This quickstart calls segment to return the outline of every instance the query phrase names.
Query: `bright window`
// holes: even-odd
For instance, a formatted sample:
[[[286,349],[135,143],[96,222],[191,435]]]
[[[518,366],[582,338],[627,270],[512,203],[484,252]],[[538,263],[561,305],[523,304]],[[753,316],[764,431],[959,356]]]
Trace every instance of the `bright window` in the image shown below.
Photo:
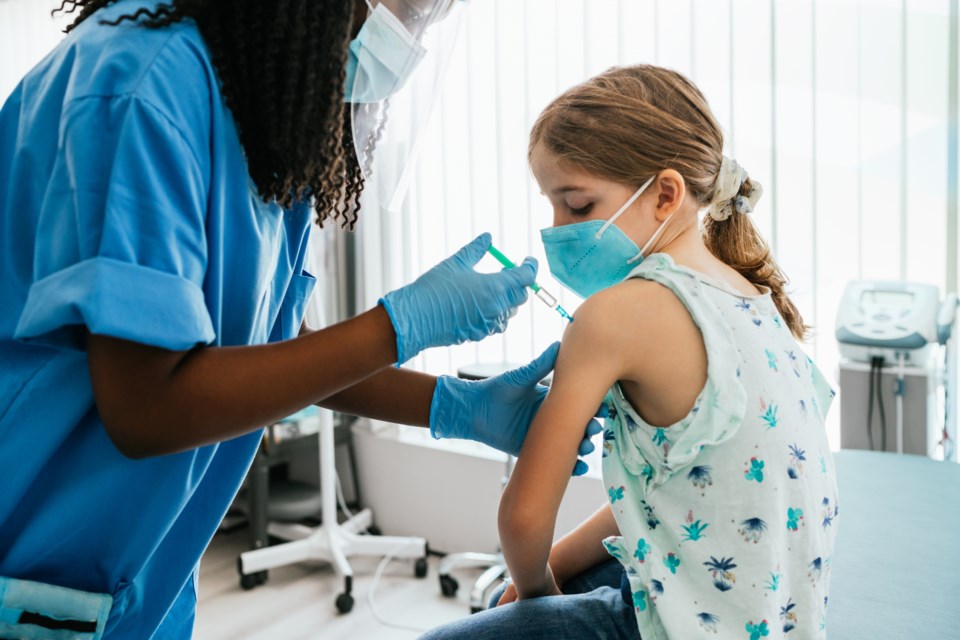
[[[956,223],[956,165],[948,155],[956,150],[956,67],[951,61],[950,0],[897,1],[729,0],[487,0],[470,2],[468,17],[418,167],[417,178],[401,215],[384,220],[369,212],[360,225],[362,301],[371,306],[385,292],[410,281],[482,231],[491,231],[498,246],[517,261],[530,254],[541,260],[541,281],[570,310],[578,305],[547,273],[538,231],[551,223],[551,214],[526,165],[528,130],[543,107],[563,90],[613,65],[653,63],[672,67],[690,76],[703,90],[727,135],[727,150],[763,184],[766,192],[754,216],[791,280],[790,292],[816,333],[806,348],[833,382],[839,357],[834,336],[835,314],[845,283],[853,279],[910,279],[956,290]],[[562,335],[563,322],[534,300],[522,308],[506,333],[478,344],[428,351],[411,365],[433,373],[449,373],[470,362],[526,361]],[[839,405],[834,406],[828,427],[833,447],[839,447]]]

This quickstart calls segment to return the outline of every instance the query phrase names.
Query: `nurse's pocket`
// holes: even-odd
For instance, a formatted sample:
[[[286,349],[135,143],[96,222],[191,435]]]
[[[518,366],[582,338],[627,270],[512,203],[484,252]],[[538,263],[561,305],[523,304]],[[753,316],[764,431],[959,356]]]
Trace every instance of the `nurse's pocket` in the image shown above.
[[[281,324],[281,339],[286,340],[298,337],[306,308],[316,284],[316,278],[304,269],[301,273],[293,276],[281,306],[279,320]]]
[[[59,640],[99,640],[102,636],[113,602],[112,596],[87,592],[31,581],[0,577],[0,638],[17,638],[23,640],[46,640],[52,638]]]

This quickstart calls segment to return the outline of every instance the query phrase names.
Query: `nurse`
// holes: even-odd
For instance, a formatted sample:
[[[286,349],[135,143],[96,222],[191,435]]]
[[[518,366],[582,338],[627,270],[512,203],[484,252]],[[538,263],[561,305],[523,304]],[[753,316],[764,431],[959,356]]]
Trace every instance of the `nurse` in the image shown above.
[[[491,242],[481,236],[407,286],[387,294],[374,309],[335,326],[311,333],[301,322],[315,280],[304,268],[311,220],[354,225],[377,132],[384,125],[382,104],[424,54],[418,39],[424,25],[444,17],[456,0],[394,0],[388,3],[300,0],[212,2],[208,0],[76,0],[76,19],[63,43],[25,77],[0,111],[0,479],[0,638],[190,638],[194,616],[198,562],[245,475],[261,438],[261,427],[313,403],[340,411],[430,428],[434,436],[473,439],[516,454],[545,393],[536,383],[553,368],[556,347],[515,372],[477,384],[396,368],[426,348],[478,340],[502,330],[536,276],[536,262],[487,276],[472,270]],[[366,106],[348,116],[345,95]]]

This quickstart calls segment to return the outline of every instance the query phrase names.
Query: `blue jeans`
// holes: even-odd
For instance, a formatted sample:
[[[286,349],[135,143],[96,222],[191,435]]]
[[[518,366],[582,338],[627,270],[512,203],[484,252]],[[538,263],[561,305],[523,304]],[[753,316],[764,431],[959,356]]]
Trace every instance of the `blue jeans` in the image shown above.
[[[639,640],[640,636],[633,608],[625,603],[620,591],[625,570],[617,560],[611,559],[568,581],[563,588],[564,596],[538,598],[516,602],[500,607],[495,607],[506,585],[495,590],[487,610],[437,628],[423,635],[420,640],[458,640],[466,638],[473,640],[555,640],[565,638],[607,640]]]

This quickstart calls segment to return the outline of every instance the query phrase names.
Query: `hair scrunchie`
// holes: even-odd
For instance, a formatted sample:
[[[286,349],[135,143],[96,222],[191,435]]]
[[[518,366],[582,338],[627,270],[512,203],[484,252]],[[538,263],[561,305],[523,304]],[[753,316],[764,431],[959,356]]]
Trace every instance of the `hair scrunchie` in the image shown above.
[[[740,190],[743,184],[748,179],[748,172],[734,160],[725,155],[722,158],[720,170],[716,181],[715,196],[708,209],[708,213],[713,220],[720,221],[726,220],[734,213],[746,214],[752,212],[763,193],[762,186],[755,180],[751,180],[752,189],[749,193],[741,195]]]

